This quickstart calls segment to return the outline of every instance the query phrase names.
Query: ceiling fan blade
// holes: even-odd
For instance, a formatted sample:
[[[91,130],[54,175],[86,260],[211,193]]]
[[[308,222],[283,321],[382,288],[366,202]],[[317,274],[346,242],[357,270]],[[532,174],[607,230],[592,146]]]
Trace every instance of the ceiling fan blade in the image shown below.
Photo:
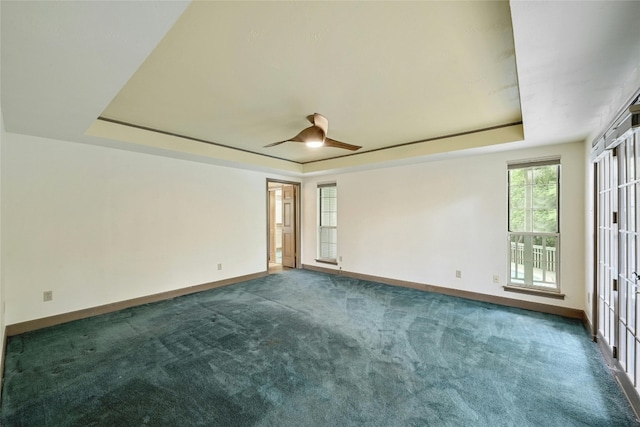
[[[350,150],[351,151],[356,151],[363,147],[342,142],[326,137],[328,126],[328,119],[320,114],[315,113],[312,115],[307,116],[307,120],[312,123],[312,126],[306,128],[295,136],[287,140],[273,143],[265,146],[264,148],[276,146],[288,141],[296,142],[309,143],[316,141],[323,141],[324,146]]]
[[[273,147],[289,141],[294,142],[298,142],[305,143],[311,141],[322,141],[325,137],[324,131],[318,127],[314,125],[307,128],[303,130],[295,136],[289,139],[283,141],[277,142],[264,146],[263,148]]]
[[[264,146],[263,148],[267,148],[279,145],[284,143],[288,141],[280,141],[278,142],[272,143]]]
[[[295,136],[291,141],[301,142],[305,143],[311,141],[324,141],[326,134],[322,129],[317,126],[313,125],[305,129]]]
[[[329,138],[325,138],[325,140],[324,145],[328,147],[340,148],[349,150],[354,151],[358,150],[363,147],[345,143]]]
[[[312,115],[307,116],[307,120],[313,124],[321,129],[322,129],[325,134],[325,136],[328,132],[328,119],[322,115],[318,113],[315,113]]]

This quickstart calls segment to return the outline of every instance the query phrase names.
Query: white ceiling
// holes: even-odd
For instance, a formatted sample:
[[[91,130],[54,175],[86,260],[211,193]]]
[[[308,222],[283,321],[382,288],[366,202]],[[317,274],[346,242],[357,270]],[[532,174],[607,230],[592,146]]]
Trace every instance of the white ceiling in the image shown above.
[[[395,161],[417,161],[452,151],[505,148],[576,141],[595,137],[640,86],[640,2],[208,2],[67,2],[63,1],[29,2],[1,1],[1,101],[6,131],[35,135],[229,165],[297,174],[357,167],[373,167]],[[362,154],[321,161],[351,152],[325,148],[314,150],[293,141],[267,150],[263,145],[291,137],[308,125],[304,117],[316,111],[329,117],[329,137],[360,146]],[[100,116],[137,126],[126,126],[96,119]],[[437,138],[460,133],[465,135],[441,139]]]

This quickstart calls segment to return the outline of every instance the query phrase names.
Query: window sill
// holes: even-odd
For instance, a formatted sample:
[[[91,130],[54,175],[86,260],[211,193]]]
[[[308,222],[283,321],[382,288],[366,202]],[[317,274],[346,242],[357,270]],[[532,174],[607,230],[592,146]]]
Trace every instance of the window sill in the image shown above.
[[[315,259],[316,262],[321,263],[335,265],[337,266],[338,264],[339,263],[335,260],[325,259]]]
[[[544,297],[564,300],[566,295],[558,292],[548,291],[533,288],[521,287],[507,285],[503,286],[505,291],[532,295]]]

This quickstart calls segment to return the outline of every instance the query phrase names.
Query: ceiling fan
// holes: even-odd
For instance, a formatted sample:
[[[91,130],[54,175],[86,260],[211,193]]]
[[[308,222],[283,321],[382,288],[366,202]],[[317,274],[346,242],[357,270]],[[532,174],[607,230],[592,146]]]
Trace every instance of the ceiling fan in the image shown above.
[[[327,137],[328,127],[328,119],[320,114],[316,113],[312,115],[307,116],[307,120],[313,125],[305,129],[295,136],[289,139],[266,145],[264,148],[276,146],[289,141],[306,143],[310,147],[332,147],[345,149],[355,151],[363,147],[341,142]]]

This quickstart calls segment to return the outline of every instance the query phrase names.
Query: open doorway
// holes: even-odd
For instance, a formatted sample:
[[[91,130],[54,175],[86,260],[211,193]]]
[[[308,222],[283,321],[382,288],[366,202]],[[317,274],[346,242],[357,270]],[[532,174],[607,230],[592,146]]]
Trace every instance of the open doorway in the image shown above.
[[[269,189],[269,219],[269,267],[272,268],[276,265],[282,265],[282,185],[280,184],[271,183],[272,185]]]
[[[288,268],[300,268],[300,238],[300,205],[299,201],[300,183],[267,179],[267,263],[269,272],[276,272]]]

